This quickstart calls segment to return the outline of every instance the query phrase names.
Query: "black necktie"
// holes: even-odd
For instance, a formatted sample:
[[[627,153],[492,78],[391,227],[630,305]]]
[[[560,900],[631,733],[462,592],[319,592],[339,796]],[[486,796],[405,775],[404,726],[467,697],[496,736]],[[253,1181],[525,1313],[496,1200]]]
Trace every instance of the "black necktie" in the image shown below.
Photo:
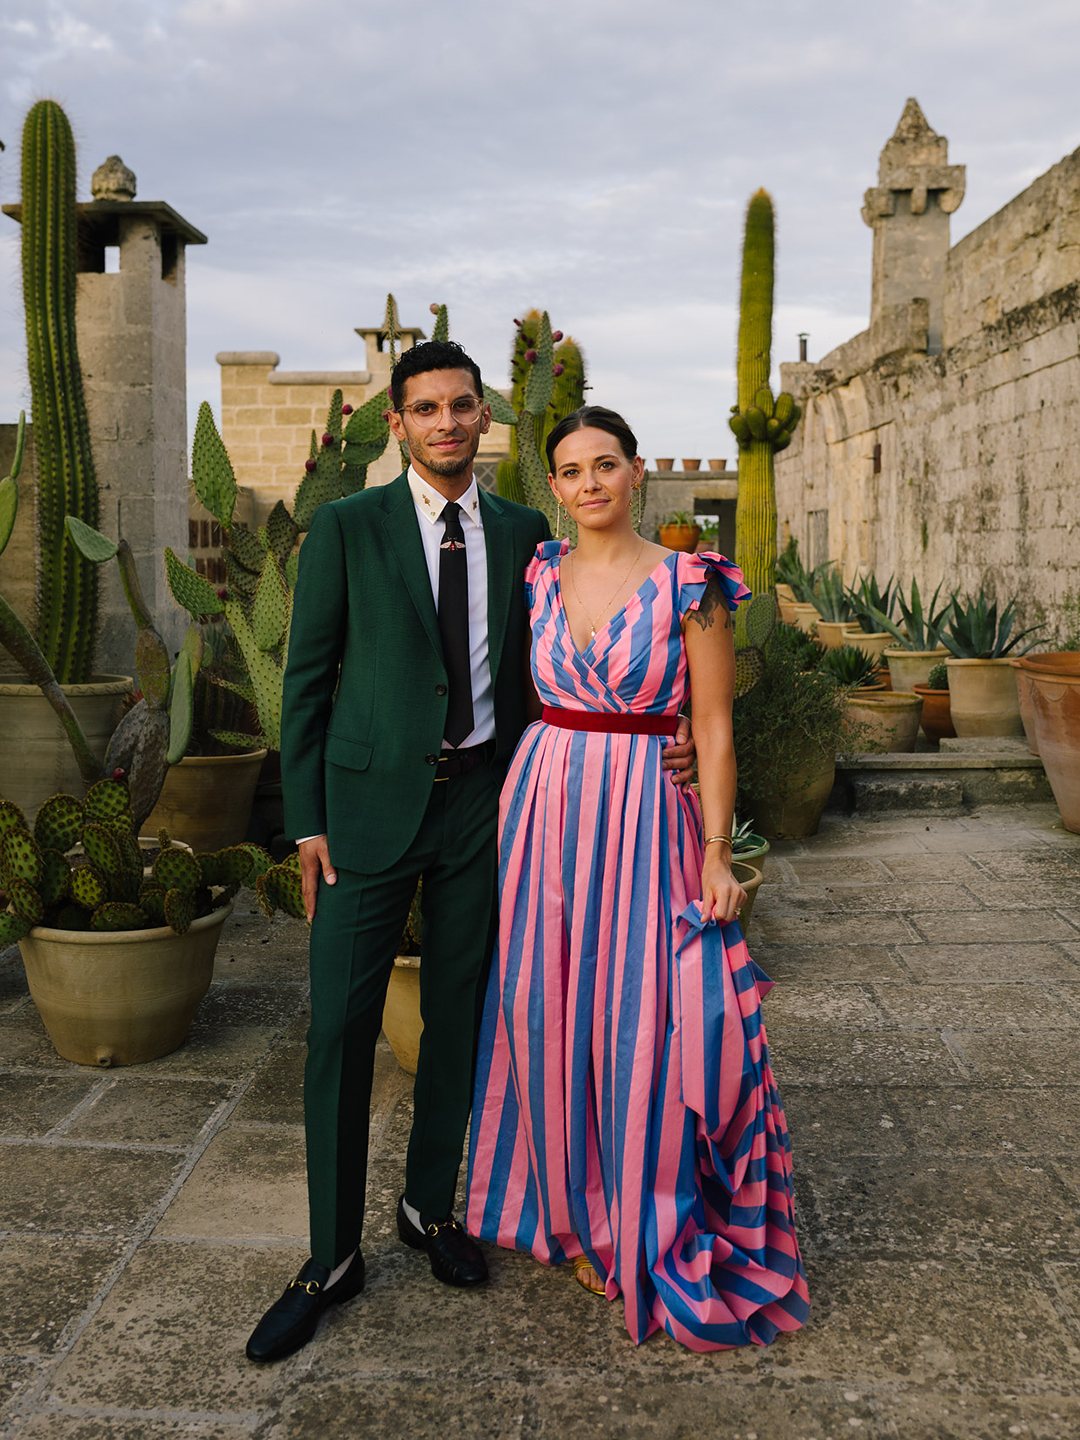
[[[455,502],[448,502],[441,513],[446,528],[440,550],[438,601],[438,616],[444,658],[448,676],[449,695],[444,737],[451,746],[458,746],[474,729],[470,657],[467,555],[460,516],[460,506]]]

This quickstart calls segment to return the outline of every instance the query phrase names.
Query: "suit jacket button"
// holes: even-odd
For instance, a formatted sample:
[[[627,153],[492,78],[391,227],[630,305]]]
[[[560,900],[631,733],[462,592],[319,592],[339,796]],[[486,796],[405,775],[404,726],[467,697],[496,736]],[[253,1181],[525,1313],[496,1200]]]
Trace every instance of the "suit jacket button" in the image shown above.
[[[435,687],[435,692],[437,696],[443,696],[447,694],[447,685],[439,683]]]
[[[425,758],[426,763],[430,765],[436,765],[438,762],[438,756],[434,754],[427,754]]]

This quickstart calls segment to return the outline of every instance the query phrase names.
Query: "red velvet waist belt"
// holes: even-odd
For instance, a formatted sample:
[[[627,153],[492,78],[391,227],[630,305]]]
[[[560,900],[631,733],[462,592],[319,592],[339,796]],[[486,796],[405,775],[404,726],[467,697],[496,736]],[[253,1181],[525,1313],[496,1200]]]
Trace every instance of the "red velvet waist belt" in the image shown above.
[[[626,734],[675,735],[679,720],[678,716],[581,711],[545,706],[542,710],[542,719],[547,724],[574,730]]]

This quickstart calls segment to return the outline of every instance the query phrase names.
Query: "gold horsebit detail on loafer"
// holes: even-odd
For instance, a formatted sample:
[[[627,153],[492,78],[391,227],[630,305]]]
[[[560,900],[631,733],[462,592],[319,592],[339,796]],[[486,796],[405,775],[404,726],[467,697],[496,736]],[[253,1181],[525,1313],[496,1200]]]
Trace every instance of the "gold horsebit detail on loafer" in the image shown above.
[[[299,1288],[304,1290],[310,1295],[318,1294],[322,1287],[319,1282],[313,1281],[303,1282],[298,1279],[294,1279],[290,1284],[288,1288]]]
[[[448,1228],[460,1232],[462,1229],[461,1225],[452,1216],[450,1219],[440,1222],[431,1222],[425,1228],[425,1233],[430,1237],[436,1237],[440,1231]]]

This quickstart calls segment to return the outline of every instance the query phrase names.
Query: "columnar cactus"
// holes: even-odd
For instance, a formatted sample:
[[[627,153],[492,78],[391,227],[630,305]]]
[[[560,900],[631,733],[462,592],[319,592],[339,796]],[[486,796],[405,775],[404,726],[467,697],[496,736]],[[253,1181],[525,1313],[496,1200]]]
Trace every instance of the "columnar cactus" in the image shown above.
[[[28,353],[38,480],[37,517],[39,537],[37,636],[42,652],[60,684],[85,682],[91,676],[97,617],[97,574],[67,541],[64,521],[70,513],[91,525],[98,524],[98,496],[76,339],[76,242],[75,147],[69,122],[57,102],[43,99],[32,107],[24,124],[22,158],[22,262]]]
[[[787,447],[801,412],[790,394],[782,393],[774,399],[769,387],[774,279],[774,214],[771,198],[762,188],[751,199],[747,211],[743,254],[737,363],[738,403],[733,407],[729,425],[739,444],[739,489],[736,516],[736,560],[743,571],[745,582],[755,594],[774,590],[777,552],[774,453]],[[736,631],[746,628],[742,621]]]

